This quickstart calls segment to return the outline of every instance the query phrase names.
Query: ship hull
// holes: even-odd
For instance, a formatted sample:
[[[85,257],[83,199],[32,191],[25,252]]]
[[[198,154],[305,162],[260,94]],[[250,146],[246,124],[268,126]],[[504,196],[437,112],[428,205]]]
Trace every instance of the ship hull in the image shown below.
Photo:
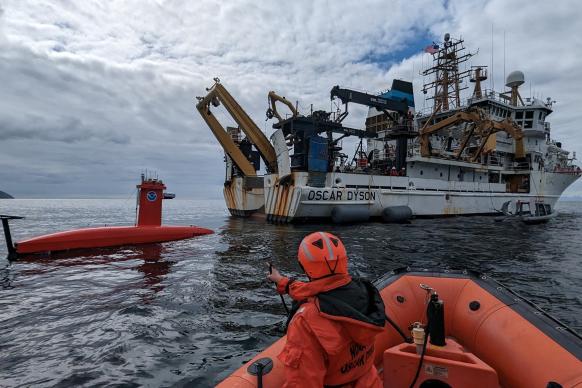
[[[262,177],[253,179],[257,182],[251,182],[247,179],[243,177],[233,177],[230,181],[225,183],[223,193],[227,207],[231,215],[239,217],[247,217],[257,213],[264,214],[264,207],[265,201],[264,188],[262,185]],[[256,185],[258,181],[260,181],[260,186]]]
[[[381,217],[384,209],[391,207],[408,206],[416,217],[432,217],[499,214],[505,201],[531,201],[542,200],[553,208],[564,190],[580,176],[578,175],[531,171],[532,189],[527,193],[507,193],[505,184],[497,183],[463,182],[393,176],[381,176],[360,174],[326,173],[325,186],[315,187],[308,185],[309,173],[293,173],[291,179],[279,180],[277,175],[266,175],[264,188],[265,202],[265,213],[269,221],[282,223],[331,218],[335,208],[350,208],[369,213],[370,218]]]

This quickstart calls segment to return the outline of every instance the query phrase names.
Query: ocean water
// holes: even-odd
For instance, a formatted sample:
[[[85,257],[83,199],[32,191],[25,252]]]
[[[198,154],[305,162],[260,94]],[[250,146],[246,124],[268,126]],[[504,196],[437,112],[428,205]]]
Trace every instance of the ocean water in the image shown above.
[[[560,215],[548,224],[531,226],[495,222],[489,217],[433,219],[416,220],[406,225],[387,225],[379,223],[346,226],[326,225],[272,225],[259,220],[230,218],[222,201],[191,201],[178,199],[165,202],[164,221],[169,224],[193,224],[215,229],[214,235],[169,243],[78,252],[27,259],[12,263],[0,262],[0,387],[32,386],[38,387],[93,386],[212,386],[281,335],[285,319],[284,311],[272,285],[265,280],[267,261],[272,261],[284,274],[299,275],[295,257],[298,244],[304,235],[317,230],[327,230],[339,235],[347,246],[352,274],[374,279],[392,269],[404,266],[416,268],[469,268],[488,273],[578,331],[582,333],[582,202],[563,202],[559,204]],[[134,200],[0,200],[0,213],[26,216],[25,220],[11,222],[14,240],[71,228],[133,223],[135,215]],[[0,258],[7,253],[1,239]]]

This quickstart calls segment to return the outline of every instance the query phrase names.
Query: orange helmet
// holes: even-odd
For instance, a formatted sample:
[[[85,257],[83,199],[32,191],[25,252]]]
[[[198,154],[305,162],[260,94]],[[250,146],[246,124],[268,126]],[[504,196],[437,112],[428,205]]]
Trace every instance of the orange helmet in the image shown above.
[[[347,255],[345,247],[339,238],[332,234],[325,232],[315,232],[305,237],[299,246],[298,253],[298,260],[303,269],[310,279],[318,279],[327,276],[337,274],[347,274]]]

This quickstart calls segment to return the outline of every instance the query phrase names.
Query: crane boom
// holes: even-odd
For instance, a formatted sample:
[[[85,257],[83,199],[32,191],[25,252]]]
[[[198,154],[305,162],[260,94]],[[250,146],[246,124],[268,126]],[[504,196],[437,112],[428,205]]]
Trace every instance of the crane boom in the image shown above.
[[[481,119],[481,115],[477,112],[463,112],[461,111],[432,125],[425,125],[420,131],[420,135],[421,155],[425,157],[431,156],[430,145],[430,140],[429,136],[434,133],[449,126],[467,122],[479,122]]]
[[[270,104],[270,108],[268,109],[266,114],[268,119],[275,117],[277,118],[279,122],[283,121],[282,117],[279,113],[276,106],[276,102],[280,102],[286,105],[292,113],[292,117],[297,117],[299,114],[297,110],[289,100],[282,96],[279,96],[275,91],[270,91],[268,94],[268,100]]]
[[[478,150],[472,158],[472,161],[476,161],[484,148],[485,144],[490,136],[497,132],[503,131],[509,134],[514,138],[516,146],[515,157],[519,159],[525,157],[525,151],[523,141],[523,131],[517,124],[510,119],[506,119],[502,121],[496,121],[486,118],[484,114],[481,110],[472,110],[474,111],[459,112],[432,125],[425,125],[420,131],[420,137],[421,155],[427,157],[431,157],[430,144],[430,135],[450,126],[457,125],[463,123],[469,123],[473,124],[466,134],[462,141],[461,146],[455,155],[455,158],[459,158],[462,152],[466,147],[471,137],[478,134],[481,138],[481,144]]]
[[[255,171],[251,164],[238,147],[226,133],[223,127],[216,118],[210,109],[210,105],[215,106],[222,104],[247,137],[250,142],[254,145],[265,163],[269,172],[277,172],[277,160],[275,151],[267,138],[253,121],[221,83],[218,78],[215,78],[215,84],[208,89],[208,94],[204,97],[199,98],[197,109],[227,154],[232,158],[234,162],[244,175],[256,175]]]
[[[395,111],[401,113],[408,111],[408,103],[402,99],[393,99],[344,88],[341,88],[336,85],[330,91],[331,99],[339,98],[344,105],[350,102],[375,108],[382,111]]]

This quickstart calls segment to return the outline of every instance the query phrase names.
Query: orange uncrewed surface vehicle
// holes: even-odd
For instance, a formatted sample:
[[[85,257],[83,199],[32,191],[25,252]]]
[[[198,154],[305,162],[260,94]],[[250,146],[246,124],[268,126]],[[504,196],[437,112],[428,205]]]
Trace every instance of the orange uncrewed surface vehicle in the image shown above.
[[[136,224],[132,226],[109,226],[79,229],[60,232],[34,237],[17,242],[13,246],[8,223],[8,219],[17,219],[23,217],[1,216],[3,226],[9,254],[7,259],[14,260],[20,255],[49,252],[56,252],[77,249],[84,249],[164,242],[190,238],[213,233],[212,230],[195,226],[167,226],[161,224],[162,216],[162,203],[166,186],[159,179],[145,179],[142,175],[142,181],[138,186],[138,211]]]

